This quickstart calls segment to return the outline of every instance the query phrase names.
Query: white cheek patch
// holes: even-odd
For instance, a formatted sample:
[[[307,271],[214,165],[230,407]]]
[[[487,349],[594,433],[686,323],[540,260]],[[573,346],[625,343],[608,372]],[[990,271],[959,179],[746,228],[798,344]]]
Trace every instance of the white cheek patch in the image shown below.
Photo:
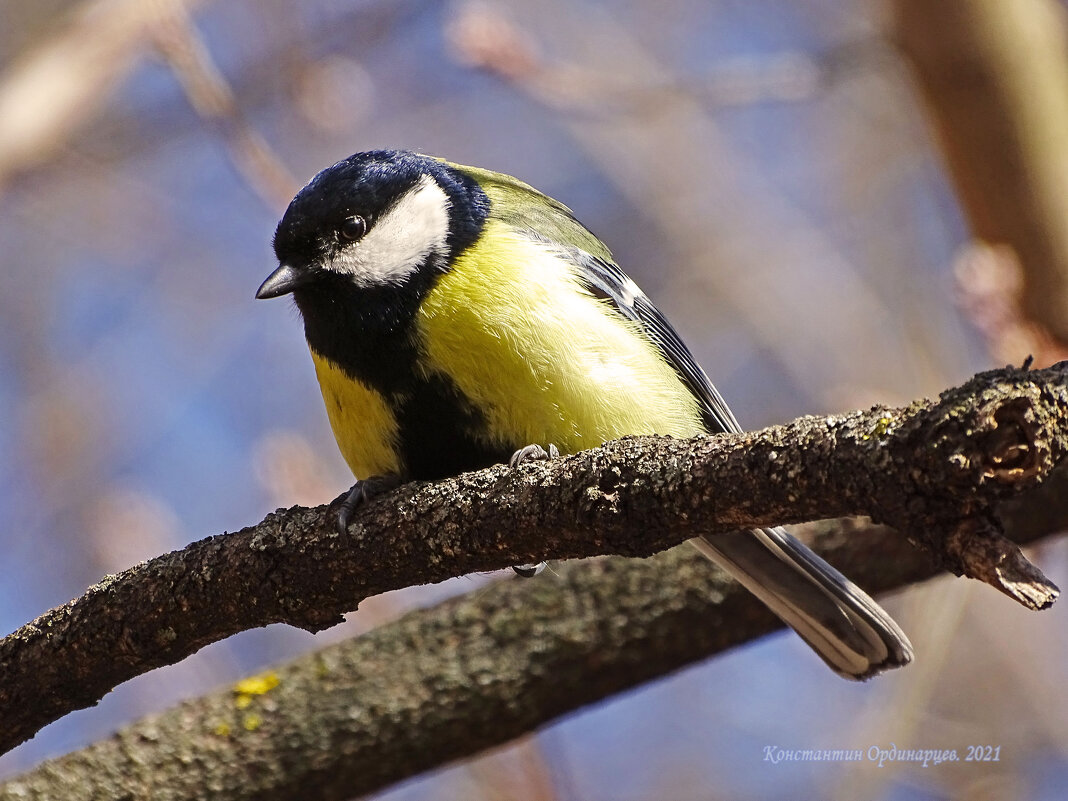
[[[420,267],[431,254],[444,252],[449,226],[449,198],[430,176],[423,176],[418,183],[409,190],[374,223],[363,238],[339,251],[331,261],[328,269],[349,275],[359,286],[370,286],[401,282]]]

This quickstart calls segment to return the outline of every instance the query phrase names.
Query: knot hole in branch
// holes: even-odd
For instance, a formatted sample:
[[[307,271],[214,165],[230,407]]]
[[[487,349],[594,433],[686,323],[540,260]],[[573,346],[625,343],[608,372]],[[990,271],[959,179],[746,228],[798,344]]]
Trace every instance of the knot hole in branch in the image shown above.
[[[1037,439],[1037,428],[1034,422],[1031,400],[1024,397],[1017,397],[999,405],[990,416],[990,429],[983,441],[986,462],[984,474],[1002,483],[1021,483],[1039,475],[1043,466],[1045,450]]]
[[[584,506],[592,512],[618,512],[619,491],[622,480],[622,472],[618,466],[610,466],[598,473],[596,477],[596,483],[587,486],[584,493],[585,499]]]

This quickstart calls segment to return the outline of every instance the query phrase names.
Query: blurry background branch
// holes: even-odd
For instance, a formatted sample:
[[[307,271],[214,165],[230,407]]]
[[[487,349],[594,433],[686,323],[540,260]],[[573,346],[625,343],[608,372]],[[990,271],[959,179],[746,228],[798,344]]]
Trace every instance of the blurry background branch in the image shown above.
[[[932,3],[927,0],[894,0],[898,41],[912,64],[974,235],[987,244],[1007,248],[1009,276],[1008,282],[1022,283],[1023,311],[1036,325],[1068,343],[1068,132],[1068,39],[1065,32],[1065,7],[1054,0],[958,0]]]
[[[219,70],[184,9],[178,6],[173,14],[162,20],[154,31],[157,47],[180,82],[191,104],[198,114],[219,129],[236,168],[269,208],[284,208],[300,186],[240,111],[232,90]]]
[[[167,23],[176,15],[201,4],[205,0],[91,0],[71,9],[52,35],[26,49],[18,60],[6,69],[0,81],[0,189],[14,173],[39,165],[48,159],[74,135],[77,128],[100,111],[104,102],[143,54],[153,28]]]
[[[66,711],[94,703],[121,680],[178,660],[206,644],[250,627],[281,621],[316,631],[331,626],[363,599],[388,590],[547,557],[566,558],[604,554],[648,555],[696,535],[867,512],[927,545],[942,567],[983,580],[1033,610],[1050,606],[1059,592],[1003,535],[994,510],[1002,499],[1042,484],[1068,451],[1068,363],[1034,373],[1010,368],[983,374],[931,401],[919,401],[904,409],[877,408],[835,417],[811,417],[761,432],[688,441],[637,437],[518,471],[500,467],[396,492],[366,506],[344,538],[333,531],[331,508],[292,508],[240,532],[204,540],[106,579],[81,598],[50,612],[0,641],[0,716],[5,722],[0,748],[11,748]],[[394,687],[396,698],[408,698],[411,688]],[[883,556],[870,554],[878,570],[886,570]]]

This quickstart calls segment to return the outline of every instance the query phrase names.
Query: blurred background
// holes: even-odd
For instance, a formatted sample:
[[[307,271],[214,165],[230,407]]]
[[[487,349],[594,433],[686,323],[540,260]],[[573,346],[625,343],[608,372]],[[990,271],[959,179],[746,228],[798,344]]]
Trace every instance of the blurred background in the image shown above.
[[[977,246],[897,29],[909,4],[865,0],[304,0],[82,0],[0,0],[0,627],[6,634],[109,573],[211,534],[251,525],[278,506],[325,503],[352,483],[329,431],[297,313],[288,301],[253,302],[253,292],[275,265],[269,240],[288,199],[313,173],[360,149],[404,147],[513,174],[569,204],[672,320],[747,427],[930,395],[987,367],[1056,353],[1057,344],[1019,314],[1013,255]],[[974,582],[944,578],[886,600],[917,646],[915,666],[858,687],[835,678],[795,637],[780,634],[571,716],[522,742],[386,791],[379,799],[628,799],[673,798],[1060,799],[1068,782],[1068,642],[1064,604],[1034,615]],[[281,626],[245,633],[119,687],[96,708],[69,715],[0,760],[0,779],[105,736],[123,723],[495,577],[474,577],[370,600],[342,626],[316,636]],[[997,764],[766,763],[764,747],[857,749],[1001,747]],[[1063,541],[1036,555],[1054,582],[1068,584]],[[1055,24],[1041,27],[1063,41],[1064,8],[1052,0],[1005,0],[1004,6],[1041,4]]]

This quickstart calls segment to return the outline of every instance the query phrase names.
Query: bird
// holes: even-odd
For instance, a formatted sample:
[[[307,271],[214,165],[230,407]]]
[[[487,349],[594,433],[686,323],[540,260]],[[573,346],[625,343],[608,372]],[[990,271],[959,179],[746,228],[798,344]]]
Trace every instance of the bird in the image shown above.
[[[332,431],[356,482],[341,506],[338,519],[343,528],[358,504],[407,480],[430,481],[492,466],[573,453],[628,435],[687,437],[742,430],[737,419],[667,319],[616,262],[608,247],[578,220],[569,207],[509,175],[404,150],[383,149],[357,153],[319,172],[290,202],[272,238],[278,265],[257,290],[259,300],[291,295],[299,311]],[[860,680],[911,662],[913,651],[905,632],[866,593],[781,527],[695,537],[691,542],[768,606],[840,676]],[[516,572],[535,574],[539,568],[526,564]]]

